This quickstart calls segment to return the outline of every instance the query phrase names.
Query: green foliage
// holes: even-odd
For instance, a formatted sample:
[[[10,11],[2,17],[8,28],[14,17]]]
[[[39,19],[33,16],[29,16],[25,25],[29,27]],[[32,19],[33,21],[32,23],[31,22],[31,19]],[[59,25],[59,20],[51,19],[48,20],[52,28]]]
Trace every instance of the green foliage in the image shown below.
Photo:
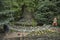
[[[42,21],[43,23],[44,25],[44,23],[47,24],[52,24],[53,18],[58,15],[60,15],[59,13],[60,7],[56,5],[60,2],[56,1],[52,1],[54,0],[48,1],[46,0],[39,3],[42,5],[39,5],[41,6],[37,5],[38,6],[40,7],[37,7],[38,9],[35,14],[36,15],[34,15],[36,20],[38,21]],[[56,4],[56,2],[57,2],[57,3]]]
[[[59,13],[60,13],[60,1],[59,0],[0,0],[0,18],[2,18],[0,19],[0,24],[5,24],[5,23],[8,23],[13,20],[13,21],[19,20],[21,16],[24,16],[22,15],[24,13],[24,10],[28,10],[28,12],[25,13],[31,13],[32,16],[34,16],[32,18],[34,18],[36,21],[33,22],[33,25],[35,25],[34,22],[39,21],[39,22],[41,21],[42,22],[46,24],[51,24],[52,23],[52,21],[55,16],[60,15]],[[25,7],[26,9],[24,9]],[[23,6],[24,5],[24,6]],[[23,6],[23,7],[22,7]]]
[[[0,7],[1,5],[0,10],[0,19],[1,17],[0,21],[0,25],[3,24],[9,23],[10,21],[14,19],[14,17],[13,16],[16,11],[18,11],[18,5],[15,0],[14,2],[11,0],[0,0]]]
[[[58,21],[58,25],[60,28],[60,18]]]

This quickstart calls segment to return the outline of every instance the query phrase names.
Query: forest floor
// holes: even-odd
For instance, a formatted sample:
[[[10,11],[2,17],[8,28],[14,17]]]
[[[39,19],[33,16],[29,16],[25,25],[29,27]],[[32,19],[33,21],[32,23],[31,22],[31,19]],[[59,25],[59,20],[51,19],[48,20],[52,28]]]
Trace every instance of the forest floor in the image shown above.
[[[33,31],[42,31],[42,30],[48,30],[52,32],[57,32],[59,36],[57,36],[57,34],[53,34],[54,38],[56,37],[57,38],[58,37],[59,38],[60,37],[60,27],[51,27],[50,25],[44,26],[43,27],[41,26],[42,27],[38,26],[38,27],[23,27],[19,29],[21,31],[18,31],[18,32],[13,32],[8,34],[8,35],[4,35],[4,37],[3,38],[14,38],[14,37],[22,37],[22,36],[27,36],[27,35],[30,35],[31,32],[33,32]],[[3,34],[1,34],[3,36]],[[2,37],[0,36],[2,38]],[[33,33],[34,34],[34,33]],[[44,35],[44,34],[43,35]],[[48,35],[49,36],[49,35]],[[56,36],[55,36],[56,35]],[[44,37],[44,36],[43,37]]]

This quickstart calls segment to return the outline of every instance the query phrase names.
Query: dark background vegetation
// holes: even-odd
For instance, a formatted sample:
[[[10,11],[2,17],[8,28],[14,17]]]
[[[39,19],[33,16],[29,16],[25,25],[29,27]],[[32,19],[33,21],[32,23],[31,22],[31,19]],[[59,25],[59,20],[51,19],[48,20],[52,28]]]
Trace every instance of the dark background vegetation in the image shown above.
[[[60,0],[0,0],[0,25],[4,24],[18,21],[23,18],[23,15],[27,16],[25,14],[25,13],[28,14],[30,13],[30,17],[32,14],[31,20],[33,17],[34,22],[32,23],[38,22],[37,23],[38,25],[41,24],[52,24],[54,16],[55,17],[58,19],[58,24],[60,27]],[[27,13],[27,11],[28,11],[28,12]],[[34,25],[35,24],[33,24],[33,25]]]

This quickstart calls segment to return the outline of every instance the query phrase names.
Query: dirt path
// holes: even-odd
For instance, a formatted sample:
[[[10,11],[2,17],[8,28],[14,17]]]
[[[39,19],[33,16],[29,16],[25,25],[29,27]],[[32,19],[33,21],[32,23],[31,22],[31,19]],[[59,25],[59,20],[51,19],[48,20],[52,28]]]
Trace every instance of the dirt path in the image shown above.
[[[14,32],[15,33],[11,33],[5,36],[4,38],[11,38],[18,37],[22,37],[28,35],[28,33],[26,33]]]

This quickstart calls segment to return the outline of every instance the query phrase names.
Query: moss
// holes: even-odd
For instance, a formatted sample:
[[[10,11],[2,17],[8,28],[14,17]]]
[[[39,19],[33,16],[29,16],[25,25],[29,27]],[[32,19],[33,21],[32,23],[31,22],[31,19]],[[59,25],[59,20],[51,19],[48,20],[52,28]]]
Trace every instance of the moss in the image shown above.
[[[34,20],[32,20],[32,26],[36,26],[37,24],[38,23]]]

